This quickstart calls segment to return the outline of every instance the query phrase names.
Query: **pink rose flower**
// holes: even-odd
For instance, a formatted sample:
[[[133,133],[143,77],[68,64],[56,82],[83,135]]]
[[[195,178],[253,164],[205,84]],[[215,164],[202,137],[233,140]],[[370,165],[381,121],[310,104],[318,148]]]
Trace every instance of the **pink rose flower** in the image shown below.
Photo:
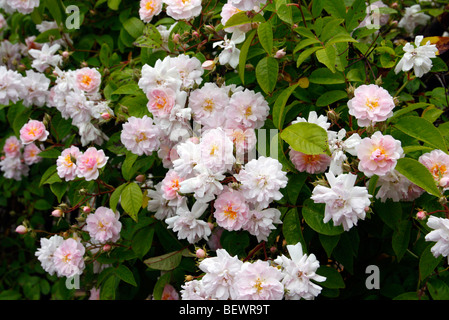
[[[50,133],[47,131],[43,122],[36,120],[31,120],[23,126],[20,130],[20,138],[21,140],[24,145],[29,144],[35,141],[45,141]]]
[[[160,13],[162,9],[162,1],[160,0],[141,0],[140,3],[139,15],[141,20],[147,23],[151,22],[152,18]]]
[[[178,192],[180,188],[180,182],[184,181],[184,179],[179,176],[174,170],[169,170],[166,175],[164,179],[162,181],[161,189],[163,198],[167,200],[173,200],[178,198],[179,197]]]
[[[289,155],[292,162],[297,170],[301,172],[306,172],[312,174],[316,174],[325,172],[329,166],[331,162],[332,158],[326,154],[310,155],[291,149],[290,150]]]
[[[357,156],[360,161],[359,164],[359,170],[363,172],[366,176],[370,177],[374,175],[382,176],[394,169],[398,159],[404,156],[403,150],[401,146],[401,141],[395,139],[389,135],[384,135],[378,131],[373,134],[371,138],[364,138],[356,148],[357,152]]]
[[[153,116],[161,118],[167,118],[169,117],[174,106],[176,101],[176,94],[174,90],[170,88],[161,88],[155,87],[157,88],[152,88],[148,90],[147,94],[147,98],[149,99],[147,106],[149,112],[153,114]]]
[[[89,232],[90,237],[95,241],[101,243],[112,242],[116,242],[120,237],[120,232],[123,224],[119,220],[119,214],[108,208],[104,207],[98,207],[93,214],[89,214],[86,220],[86,225],[85,229]]]
[[[82,154],[77,158],[77,163],[76,173],[78,177],[82,177],[86,179],[86,181],[94,180],[98,178],[99,174],[98,169],[104,167],[108,159],[105,155],[103,150],[98,150],[94,147],[90,147]]]
[[[362,85],[355,89],[353,98],[348,101],[349,114],[355,116],[358,121],[358,125],[361,127],[366,127],[376,123],[384,121],[391,117],[393,113],[392,111],[395,106],[393,98],[388,92],[388,91],[374,84]]]
[[[214,211],[214,216],[217,222],[217,224],[227,230],[232,231],[240,230],[247,221],[249,212],[249,207],[245,200],[244,196],[240,192],[236,191],[227,191],[220,194],[217,198],[214,203],[215,213]]]
[[[39,147],[37,147],[35,143],[32,143],[25,146],[23,154],[25,164],[30,165],[40,162],[43,159],[37,155],[42,151]]]
[[[15,136],[10,136],[10,137],[6,139],[3,149],[4,152],[7,157],[16,157],[20,156],[20,150],[22,145],[18,138]]]
[[[72,146],[64,150],[58,158],[56,162],[57,166],[57,172],[59,177],[68,181],[73,180],[76,176],[76,171],[77,167],[76,164],[76,160],[81,154],[80,150],[76,146]]]
[[[85,249],[83,245],[78,241],[72,238],[70,238],[63,241],[55,251],[53,255],[53,261],[58,277],[71,277],[82,274],[85,266],[84,261],[84,257]]]
[[[420,156],[418,160],[428,169],[439,186],[445,188],[449,187],[449,155],[441,150],[434,150],[424,154]]]
[[[101,83],[101,74],[95,69],[86,67],[80,69],[76,71],[75,76],[76,84],[77,88],[88,93],[92,93],[97,92],[99,88]]]
[[[141,118],[137,118],[133,116],[128,118],[127,122],[123,124],[123,130],[121,134],[121,141],[126,148],[128,150],[135,154],[140,155],[151,155],[152,152],[157,151],[160,145],[160,132],[157,126],[153,124],[153,119],[145,115]]]

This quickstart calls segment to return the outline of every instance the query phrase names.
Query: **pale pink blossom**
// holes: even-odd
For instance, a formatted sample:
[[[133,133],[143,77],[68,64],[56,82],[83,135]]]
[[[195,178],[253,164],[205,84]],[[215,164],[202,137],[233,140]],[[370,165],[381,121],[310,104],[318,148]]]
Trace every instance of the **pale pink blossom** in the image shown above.
[[[233,129],[225,129],[226,134],[230,138],[233,143],[236,150],[236,157],[239,163],[243,163],[244,159],[244,155],[245,153],[254,149],[256,145],[257,141],[255,130],[251,128],[244,129],[238,128]]]
[[[242,91],[234,93],[231,98],[225,114],[229,122],[236,124],[243,128],[248,128],[259,129],[264,123],[269,113],[269,107],[267,102],[260,92],[256,92],[246,89]],[[226,127],[229,127],[227,123]]]
[[[247,222],[248,218],[249,211],[249,207],[245,200],[244,196],[238,191],[229,190],[222,193],[218,196],[214,203],[214,209],[215,207],[214,216],[216,221],[218,225],[229,231],[236,231],[241,229],[243,225]]]
[[[191,92],[189,98],[189,108],[192,108],[193,119],[197,122],[209,128],[213,127],[208,124],[216,114],[221,122],[213,121],[216,127],[221,126],[224,122],[225,116],[223,112],[225,108],[229,103],[229,97],[227,92],[224,88],[220,87],[214,83],[210,82],[204,84],[204,86]]]
[[[441,187],[445,188],[449,187],[449,181],[445,178],[449,178],[449,155],[441,150],[436,149],[430,152],[424,154],[419,157],[419,162],[423,164],[430,172],[435,180]],[[443,181],[443,183],[440,182]]]
[[[62,64],[62,56],[56,53],[60,48],[60,44],[56,44],[49,46],[46,42],[40,50],[34,49],[29,50],[28,53],[33,57],[33,61],[31,66],[40,72],[44,72],[48,68],[51,66],[56,67]]]
[[[300,242],[295,245],[287,245],[287,248],[290,258],[283,255],[274,260],[282,269],[283,278],[282,282],[286,290],[285,300],[299,300],[301,299],[312,300],[321,293],[322,288],[314,282],[322,282],[326,280],[326,278],[317,274],[316,272],[320,265],[314,254],[307,255],[303,253],[302,246]]]
[[[23,156],[25,164],[30,165],[40,162],[43,159],[37,155],[42,151],[35,143],[27,144],[24,148]]]
[[[101,75],[97,69],[85,67],[80,69],[76,70],[75,76],[76,84],[77,88],[88,93],[92,93],[98,91],[101,84]]]
[[[180,183],[185,180],[184,179],[178,175],[176,171],[170,169],[167,173],[162,181],[161,188],[163,198],[167,200],[173,200],[177,199],[181,197],[178,193],[178,192],[180,188]]]
[[[161,300],[179,300],[179,294],[174,287],[170,284],[166,284],[164,287],[161,298]]]
[[[70,181],[76,178],[76,170],[77,169],[76,162],[77,158],[82,154],[79,149],[75,146],[71,146],[70,148],[66,148],[57,159],[56,163],[58,176],[66,181]]]
[[[225,27],[226,23],[233,15],[242,11],[233,5],[228,1],[229,2],[223,5],[221,12],[221,24]],[[243,32],[247,32],[252,29],[251,23],[248,23],[231,27],[230,27],[223,29],[227,32],[231,33],[235,31],[235,30],[239,30]]]
[[[201,140],[199,145],[201,153],[201,163],[211,170],[216,172],[223,173],[228,170],[232,169],[232,167],[235,161],[235,158],[233,154],[233,143],[228,137],[225,132],[222,128],[217,128],[208,130],[202,135]]]
[[[147,93],[148,102],[147,107],[149,111],[154,116],[160,118],[167,118],[169,117],[174,106],[176,102],[176,93],[173,89],[169,88],[161,88],[155,87],[157,88],[150,88]]]
[[[250,210],[247,221],[243,227],[243,229],[248,231],[252,235],[256,236],[258,242],[267,241],[270,234],[276,228],[275,224],[282,224],[282,221],[280,219],[281,213],[278,209],[274,208],[269,208],[261,210],[256,207],[254,210]]]
[[[63,241],[57,248],[54,252],[53,257],[53,261],[56,272],[59,277],[66,277],[70,278],[76,275],[81,275],[85,267],[84,259],[85,249],[83,245],[78,241],[73,238],[70,238]]]
[[[370,206],[370,200],[371,196],[366,187],[355,186],[357,176],[353,174],[341,174],[336,177],[332,172],[325,173],[329,186],[318,185],[313,189],[311,199],[316,203],[325,203],[325,212],[323,222],[327,223],[332,220],[334,226],[342,225],[344,230],[347,231],[357,224],[359,219],[364,220],[366,216],[366,208]]]
[[[171,17],[176,20],[189,20],[196,17],[200,15],[202,8],[202,0],[164,0],[164,3],[167,5],[166,10],[167,15]]]
[[[56,267],[53,258],[54,258],[54,254],[58,247],[64,242],[64,238],[58,235],[54,235],[49,238],[42,237],[40,240],[40,246],[35,253],[35,255],[40,262],[43,269],[48,273],[53,276],[56,271]]]
[[[13,9],[23,14],[29,14],[35,9],[33,8],[39,7],[40,1],[41,0],[8,0],[8,5]]]
[[[153,119],[145,115],[141,119],[133,116],[128,118],[127,122],[123,124],[123,129],[120,137],[122,142],[126,149],[137,155],[151,155],[155,151],[157,151],[160,145],[160,132],[157,126],[154,124]]]
[[[0,105],[9,105],[12,101],[12,103],[16,103],[23,98],[22,97],[26,95],[25,87],[23,84],[23,76],[19,73],[17,71],[8,69],[6,66],[0,65]]]
[[[199,267],[201,271],[205,272],[202,282],[204,286],[205,291],[210,295],[212,299],[223,300],[231,299],[236,296],[234,291],[235,283],[234,278],[240,270],[243,264],[243,262],[236,256],[231,256],[225,249],[217,249],[215,257],[209,257],[201,261]]]
[[[286,187],[288,180],[285,171],[282,170],[282,164],[276,159],[262,156],[257,159],[254,159],[249,162],[240,170],[238,174],[234,174],[235,178],[241,183],[240,189],[243,193],[248,201],[258,205],[262,208],[266,208],[274,200],[280,200],[283,196],[279,189]]]
[[[77,165],[76,172],[77,176],[81,178],[85,178],[87,182],[88,181],[97,179],[99,175],[99,169],[103,168],[106,164],[106,163],[109,158],[105,154],[103,150],[98,150],[94,147],[90,147],[82,154],[78,156],[76,164]]]
[[[174,57],[168,57],[169,61],[169,65],[175,68],[179,74],[182,81],[182,90],[188,90],[194,88],[194,86],[200,85],[203,81],[202,76],[204,72],[202,65],[199,59],[195,57],[191,57],[185,54],[179,54]]]
[[[187,205],[186,199],[178,206],[176,214],[172,217],[166,219],[165,221],[170,229],[177,233],[178,239],[186,239],[189,243],[193,244],[203,239],[207,241],[208,237],[211,233],[211,230],[207,222],[201,219],[200,218],[207,208],[209,204],[198,201],[195,202],[190,210]]]
[[[20,225],[16,227],[15,232],[19,234],[23,234],[22,235],[27,233],[28,231],[28,230],[24,225]]]
[[[290,159],[295,167],[299,172],[306,172],[312,174],[316,174],[325,172],[329,166],[331,162],[332,158],[328,155],[324,154],[311,155],[300,152],[290,148],[289,155]]]
[[[18,157],[20,156],[20,152],[22,145],[21,141],[15,136],[10,136],[10,137],[6,139],[3,149],[4,152],[7,157]]]
[[[119,220],[119,212],[114,213],[114,211],[106,207],[101,206],[97,208],[93,214],[89,214],[86,219],[86,224],[85,229],[93,240],[98,243],[115,242],[120,238],[120,232],[123,224]]]
[[[26,70],[26,77],[23,78],[23,84],[25,88],[25,92],[27,93],[23,98],[23,104],[28,107],[34,105],[40,107],[44,106],[47,101],[49,93],[50,80],[44,74],[36,72],[32,70]]]
[[[47,131],[43,122],[36,120],[29,120],[20,130],[20,137],[22,144],[26,145],[31,143],[35,141],[44,141],[48,138],[49,132]]]
[[[281,282],[282,278],[282,274],[280,270],[275,267],[270,265],[267,261],[258,260],[252,263],[246,261],[242,266],[240,271],[236,275],[234,279],[236,295],[235,300],[281,300],[284,296],[284,287]]]
[[[401,146],[401,141],[395,139],[389,135],[383,135],[381,132],[377,131],[369,138],[364,138],[356,148],[357,152],[357,156],[360,161],[358,167],[366,176],[370,177],[374,175],[382,176],[391,171],[395,168],[398,159],[404,156],[403,150]]]
[[[29,171],[29,167],[24,163],[20,157],[6,157],[0,161],[0,170],[4,173],[4,177],[8,179],[13,179],[17,181],[21,180],[23,176],[28,176]]]
[[[449,257],[449,219],[434,216],[430,216],[427,222],[427,226],[432,229],[425,237],[425,240],[428,241],[436,242],[434,246],[431,247],[431,252],[435,257],[439,257],[440,255],[444,257]]]
[[[348,101],[349,114],[355,117],[359,126],[362,127],[367,127],[376,123],[384,121],[393,115],[393,110],[395,106],[393,98],[387,90],[374,84],[362,85],[356,88],[354,92],[354,97]]]
[[[228,2],[230,3],[239,9],[245,11],[250,11],[260,7],[261,4],[265,4],[266,2],[266,0],[229,0]]]
[[[141,0],[140,2],[140,6],[139,13],[140,19],[146,23],[150,23],[154,16],[155,16],[159,15],[162,9],[162,0]]]

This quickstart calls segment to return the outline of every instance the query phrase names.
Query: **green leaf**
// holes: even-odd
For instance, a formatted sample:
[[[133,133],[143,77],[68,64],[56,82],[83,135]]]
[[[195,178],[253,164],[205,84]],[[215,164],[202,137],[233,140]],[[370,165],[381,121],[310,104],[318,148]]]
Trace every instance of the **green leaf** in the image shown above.
[[[393,230],[399,229],[397,228],[402,218],[402,207],[399,202],[395,202],[389,199],[385,202],[377,201],[374,204],[374,208],[376,213],[380,218],[387,226]]]
[[[137,287],[137,284],[135,280],[134,276],[132,272],[129,268],[122,264],[121,263],[114,271],[114,272],[117,276],[119,278],[125,282]]]
[[[272,26],[270,22],[271,21],[268,21],[263,23],[259,24],[257,31],[260,43],[268,55],[272,55],[273,47],[273,33]]]
[[[399,261],[401,260],[407,249],[409,243],[412,224],[410,220],[403,220],[398,224],[396,229],[393,234],[392,239],[392,246],[398,260]]]
[[[316,51],[316,56],[319,62],[320,62],[328,67],[330,71],[335,72],[336,51],[334,47],[330,46],[328,46],[323,49]]]
[[[230,17],[224,26],[224,28],[228,28],[234,26],[255,22],[265,22],[265,20],[261,14],[257,14],[251,18],[249,18],[245,11],[241,11],[234,14]]]
[[[322,0],[324,9],[325,10],[332,16],[338,18],[343,18],[343,20],[346,16],[346,8],[344,2],[345,1],[327,0]]]
[[[0,293],[0,300],[18,300],[23,297],[22,296],[18,291],[11,289],[7,289],[9,290],[4,290],[1,292]]]
[[[142,35],[145,26],[143,22],[139,19],[135,17],[130,18],[124,22],[123,26],[130,36],[131,36],[135,39],[141,35]]]
[[[274,89],[277,83],[278,78],[279,66],[277,59],[270,57],[265,57],[259,61],[256,67],[256,78],[258,83],[262,89],[265,93],[270,94]]]
[[[313,123],[301,122],[302,123],[297,123],[287,127],[281,133],[281,138],[291,146],[295,150],[310,155],[326,154],[330,155],[327,132],[321,127]]]
[[[308,80],[312,83],[319,84],[331,85],[332,84],[340,84],[345,83],[345,79],[342,73],[338,72],[333,73],[332,71],[327,68],[321,68],[314,70],[311,74]]]
[[[108,6],[111,10],[117,11],[120,5],[121,1],[122,0],[107,0]]]
[[[144,260],[144,262],[148,267],[152,269],[159,270],[167,271],[175,269],[180,263],[182,259],[182,251],[174,251],[176,252],[171,252],[160,256],[154,257]]]
[[[326,277],[326,281],[320,283],[323,287],[333,289],[338,289],[345,288],[345,284],[343,279],[340,273],[334,268],[327,266],[321,266],[317,269],[316,274]]]
[[[61,155],[61,151],[53,147],[51,147],[47,149],[42,151],[39,153],[39,157],[44,158],[51,158],[55,159],[59,157]]]
[[[394,125],[397,129],[414,138],[424,142],[432,146],[445,152],[447,152],[447,147],[444,138],[441,133],[432,123],[425,119],[420,117],[414,116],[407,116],[399,119]]]
[[[127,184],[125,183],[116,188],[112,194],[111,195],[109,202],[109,207],[114,211],[116,211],[116,208],[118,203],[120,199],[121,193],[126,186]]]
[[[427,283],[427,288],[432,299],[435,300],[449,300],[449,287],[442,279],[432,278]]]
[[[322,234],[319,234],[319,239],[322,246],[326,252],[326,253],[329,259],[330,258],[333,251],[336,246],[337,246],[340,239],[340,235],[330,236]]]
[[[348,95],[346,91],[340,90],[332,90],[326,92],[318,98],[316,102],[316,106],[322,107],[323,106],[327,106],[339,100],[343,99],[348,98]]]
[[[67,184],[63,182],[59,182],[61,183],[54,183],[50,185],[50,188],[57,198],[59,203],[61,202],[62,198],[66,192],[67,190]]]
[[[154,233],[155,231],[153,226],[148,226],[138,230],[134,235],[132,241],[132,249],[141,259],[147,254],[151,247],[153,242]]]
[[[133,220],[137,222],[138,213],[142,206],[143,198],[143,194],[140,188],[135,182],[131,182],[122,190],[121,195],[121,205],[125,212],[129,214]]]
[[[428,300],[427,296],[422,296],[418,295],[418,292],[407,292],[400,294],[392,299],[394,300]]]
[[[276,1],[276,8],[277,14],[281,20],[289,24],[292,24],[293,22],[292,10],[291,6],[287,6],[287,1],[282,0],[284,1]]]
[[[256,35],[256,30],[252,30],[247,36],[245,41],[242,46],[240,51],[239,60],[238,70],[240,78],[243,85],[245,82],[245,69],[248,52],[255,35]]]
[[[431,242],[423,251],[419,259],[419,271],[420,279],[423,280],[430,276],[440,263],[443,259],[443,256],[441,256],[435,257],[431,251],[431,248],[436,244],[432,243]]]
[[[172,276],[172,272],[167,272],[160,276],[154,286],[153,295],[154,300],[160,300],[162,299],[163,291],[166,285],[169,284]]]
[[[132,169],[134,168],[133,166],[136,161],[138,157],[138,155],[128,151],[126,155],[125,161],[123,162],[121,170],[122,172],[122,174],[125,180],[130,181],[133,177],[135,170]]]
[[[323,48],[320,46],[316,46],[309,48],[305,50],[298,56],[297,63],[297,64],[298,69],[300,65],[310,56],[314,53]]]
[[[46,0],[45,4],[51,15],[58,25],[61,25],[63,17],[62,8],[59,0]]]
[[[45,184],[51,184],[57,182],[62,182],[62,181],[58,175],[56,167],[56,165],[53,165],[46,170],[42,176],[40,181],[39,186],[40,187]]]
[[[250,238],[248,232],[244,231],[245,232],[232,232],[225,230],[222,234],[220,241],[223,248],[229,252],[229,254],[233,256],[236,255],[240,257],[244,257],[247,255],[245,250],[250,243]]]
[[[100,300],[115,300],[117,287],[120,280],[115,274],[116,273],[111,273],[103,283],[100,290]]]
[[[286,213],[284,219],[283,218],[282,231],[285,239],[288,245],[294,245],[300,242],[304,249],[306,243],[303,236],[300,223],[299,215],[297,209],[293,208]]]
[[[428,169],[422,164],[418,161],[410,158],[402,158],[397,161],[396,170],[407,178],[413,183],[425,190],[431,194],[437,197],[441,197],[441,192],[437,187],[434,179],[432,175]]]
[[[288,100],[293,92],[297,87],[300,84],[298,83],[285,89],[281,92],[274,103],[272,115],[274,124],[277,129],[281,130],[283,127],[285,116],[286,115],[285,108],[286,105]]]
[[[425,108],[431,104],[427,103],[419,102],[421,103],[416,103],[408,105],[408,106],[398,110],[394,112],[392,117],[390,117],[387,121],[387,123],[395,122],[398,118],[408,113],[417,109]]]
[[[135,95],[142,94],[142,91],[138,85],[139,84],[133,83],[129,83],[120,87],[116,90],[111,93],[119,95],[123,94],[128,95]]]
[[[325,224],[323,220],[324,216],[325,204],[318,204],[314,203],[312,199],[307,199],[304,203],[302,210],[302,214],[305,221],[312,229],[321,234],[332,236],[338,235],[344,232],[343,226],[333,226],[332,220]]]
[[[345,42],[345,43],[352,42],[358,42],[348,34],[337,34],[328,40],[325,45],[328,46],[332,45],[336,43]]]
[[[306,38],[308,39],[301,40],[295,47],[293,51],[293,53],[295,53],[303,49],[308,46],[315,44],[319,44],[321,42],[317,39],[311,38]],[[318,46],[317,48],[319,48]]]

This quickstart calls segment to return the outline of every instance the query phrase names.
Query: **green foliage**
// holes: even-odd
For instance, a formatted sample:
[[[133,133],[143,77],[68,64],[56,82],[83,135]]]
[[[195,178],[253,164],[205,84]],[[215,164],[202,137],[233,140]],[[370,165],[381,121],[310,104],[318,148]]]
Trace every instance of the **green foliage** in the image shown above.
[[[19,137],[21,128],[30,119],[43,119],[50,134],[48,140],[42,143],[41,161],[31,166],[27,177],[19,181],[0,176],[0,244],[2,255],[0,263],[0,300],[64,300],[87,299],[91,288],[100,289],[100,300],[163,298],[164,287],[171,284],[179,293],[187,276],[202,277],[195,251],[202,247],[210,257],[218,246],[245,261],[272,260],[281,254],[287,254],[286,246],[301,243],[304,253],[315,255],[320,264],[317,274],[326,277],[319,299],[449,300],[449,277],[447,259],[432,253],[433,244],[424,238],[431,230],[424,221],[415,217],[418,211],[444,218],[448,218],[447,190],[438,184],[434,175],[418,160],[422,155],[436,149],[448,153],[449,134],[448,115],[448,68],[447,49],[443,46],[430,71],[418,79],[412,71],[395,73],[394,69],[404,53],[402,49],[406,42],[413,42],[413,38],[393,22],[400,20],[408,3],[386,1],[382,13],[390,15],[389,22],[380,28],[358,27],[366,15],[366,0],[269,0],[257,11],[236,13],[224,23],[220,14],[226,0],[203,1],[201,15],[189,20],[175,20],[165,11],[147,23],[139,18],[139,1],[104,0],[90,1],[42,0],[31,14],[12,13],[7,19],[8,27],[0,31],[0,40],[23,44],[28,36],[35,36],[35,45],[56,41],[74,40],[58,52],[68,51],[61,70],[74,70],[83,67],[97,68],[102,76],[100,92],[113,112],[112,118],[92,120],[108,136],[103,143],[92,142],[82,146],[79,129],[57,109],[49,107],[26,107],[21,101],[0,106],[0,147],[11,134]],[[275,129],[276,135],[262,138],[267,144],[257,146],[258,153],[277,158],[287,173],[288,185],[281,190],[283,197],[269,206],[279,210],[281,223],[275,225],[266,240],[260,241],[246,230],[222,230],[214,220],[214,208],[212,203],[200,218],[214,225],[210,239],[194,244],[180,238],[147,205],[157,200],[148,191],[163,179],[168,170],[159,152],[139,156],[126,149],[121,141],[122,126],[129,117],[153,117],[147,106],[149,99],[139,85],[143,65],[154,66],[157,60],[184,54],[213,66],[202,75],[203,82],[241,86],[263,95],[269,106],[269,116],[259,131]],[[365,216],[349,232],[325,219],[325,206],[310,199],[314,186],[327,185],[323,173],[299,172],[289,157],[290,148],[308,155],[332,155],[327,131],[315,123],[303,122],[291,124],[298,117],[306,118],[312,111],[326,115],[333,131],[346,130],[346,137],[355,132],[365,139],[376,130],[400,140],[404,153],[394,169],[425,192],[413,201],[384,201],[379,198],[382,178],[378,176],[366,177],[359,169],[357,156],[347,154],[343,169],[357,176],[357,187],[367,187],[372,199]],[[120,240],[109,247],[93,243],[85,258],[86,268],[81,279],[81,290],[68,289],[64,279],[46,273],[35,256],[42,238],[55,234],[89,240],[89,233],[83,228],[90,208],[107,207],[119,214],[122,227]],[[354,89],[365,84],[379,84],[393,96],[396,104],[392,116],[385,121],[364,128],[357,126],[357,119],[348,112],[348,101],[353,97]],[[67,182],[58,175],[56,162],[62,151],[72,145],[84,147],[94,146],[105,151],[109,159],[106,167],[100,170],[99,178],[89,182],[79,176]],[[221,49],[213,44],[232,37],[226,29],[249,26],[244,41],[235,45],[239,51],[237,68],[220,62]],[[370,290],[365,286],[366,268],[375,264],[381,269],[380,290]],[[68,5],[76,5],[80,11],[80,29],[69,29],[66,23]],[[437,21],[447,14],[447,8],[426,6],[423,10]],[[23,74],[32,66],[31,56],[26,56],[14,66]],[[41,32],[35,27],[44,21],[55,21],[57,27]],[[24,236],[12,232],[17,225],[26,225],[29,231]],[[54,83],[56,77],[50,69],[43,73]],[[50,216],[54,209],[62,209],[63,217]],[[235,178],[228,174],[225,181],[233,188]],[[189,197],[188,208],[194,205]]]

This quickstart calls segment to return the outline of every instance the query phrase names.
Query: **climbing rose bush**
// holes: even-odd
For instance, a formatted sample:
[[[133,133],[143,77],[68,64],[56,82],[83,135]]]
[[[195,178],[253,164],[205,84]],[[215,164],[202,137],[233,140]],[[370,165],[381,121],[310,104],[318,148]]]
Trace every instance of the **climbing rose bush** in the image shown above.
[[[449,183],[448,66],[449,7],[445,1],[285,0],[191,0],[105,0],[87,1],[36,0],[30,1],[0,1],[0,189],[1,242],[0,299],[111,300],[288,300],[365,299],[433,300],[448,299],[449,209],[447,202]]]

